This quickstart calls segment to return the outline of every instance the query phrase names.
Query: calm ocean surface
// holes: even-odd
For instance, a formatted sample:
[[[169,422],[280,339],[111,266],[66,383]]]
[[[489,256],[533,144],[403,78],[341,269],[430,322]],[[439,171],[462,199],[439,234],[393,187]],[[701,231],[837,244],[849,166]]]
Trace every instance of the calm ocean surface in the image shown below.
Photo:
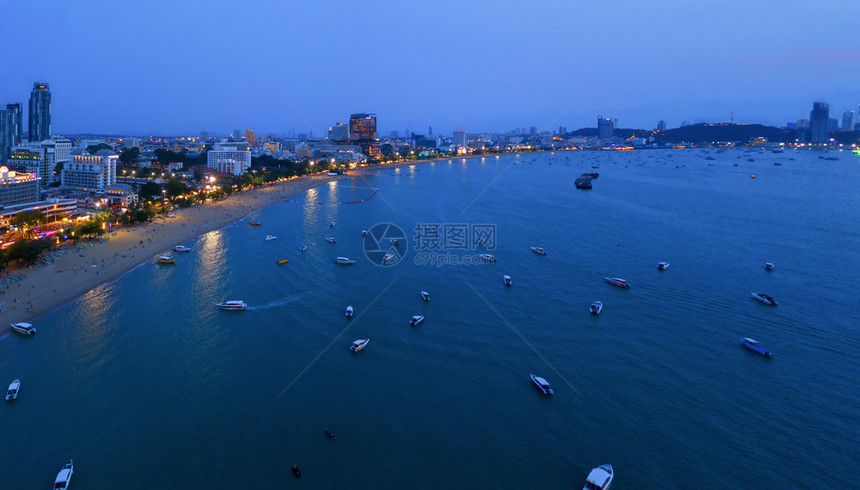
[[[357,175],[260,210],[226,228],[198,237],[173,267],[147,263],[80,300],[34,320],[39,332],[32,339],[10,334],[0,339],[0,383],[23,382],[18,401],[0,404],[0,489],[47,489],[68,457],[77,463],[71,488],[342,488],[580,488],[590,468],[611,462],[616,472],[613,488],[858,488],[860,388],[860,156],[844,152],[831,162],[814,152],[735,151],[566,152],[447,161]],[[425,265],[412,230],[419,223],[438,223],[440,234],[459,225],[493,225],[496,265]],[[360,231],[388,221],[405,230],[409,248],[399,264],[380,268],[365,257]],[[741,336],[752,336],[775,353],[770,360],[740,347]],[[584,171],[601,173],[591,191],[575,191],[573,180]],[[528,379],[531,372],[548,378],[556,396],[542,397]],[[230,299],[246,300],[248,312],[219,312],[213,303]],[[771,308],[751,299],[751,290],[774,295],[780,306]],[[432,251],[459,259],[488,251],[483,245],[474,250]],[[625,291],[602,281],[608,275],[626,278],[633,287]],[[372,341],[362,353],[349,352],[351,341],[367,337]],[[594,299],[606,305],[598,318],[587,313]],[[358,260],[352,267],[332,264],[336,255]],[[407,325],[415,313],[427,317],[419,328]],[[299,464],[304,478],[294,480],[290,465]],[[345,306],[354,305],[356,318],[344,319]],[[529,246],[545,247],[548,256],[531,254]],[[658,261],[672,262],[666,272],[655,269]],[[502,285],[502,274],[512,275],[513,287]],[[420,290],[431,292],[431,302],[421,302]],[[773,273],[762,270],[765,261],[777,264]],[[334,442],[323,435],[326,428],[338,434]]]

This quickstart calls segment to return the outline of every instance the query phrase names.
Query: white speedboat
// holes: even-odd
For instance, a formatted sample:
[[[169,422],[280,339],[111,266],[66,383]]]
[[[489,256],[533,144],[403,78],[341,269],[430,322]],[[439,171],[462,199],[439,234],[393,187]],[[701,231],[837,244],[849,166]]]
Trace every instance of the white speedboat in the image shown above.
[[[536,254],[541,255],[547,255],[547,253],[543,248],[537,247],[530,247],[531,251]]]
[[[752,292],[751,294],[753,298],[765,304],[775,306],[778,304],[773,297],[765,294],[761,293]]]
[[[765,263],[764,268],[765,270],[770,271],[774,270],[774,266],[775,267],[773,263]]]
[[[166,255],[162,255],[157,258],[156,262],[159,264],[175,264],[176,260],[171,257]]]
[[[303,245],[300,250],[300,252],[305,252],[308,248],[308,246],[307,245]]]
[[[495,259],[494,255],[488,254],[479,254],[479,256],[483,261],[491,263],[495,263],[496,261],[496,257]]]
[[[330,228],[333,228],[335,226],[335,222],[330,222]]]
[[[240,300],[229,300],[224,302],[215,304],[217,307],[222,309],[229,310],[244,310],[247,308],[247,304]]]
[[[609,490],[613,477],[613,467],[609,464],[605,464],[591,470],[591,471],[587,477],[583,490]]]
[[[67,489],[73,474],[73,461],[70,459],[63,467],[59,472],[56,478],[53,489],[57,490],[62,490]]]
[[[367,236],[368,233],[367,230],[362,230],[361,233],[361,235],[363,238]]]
[[[399,246],[399,241],[396,239],[390,239],[389,241],[392,246],[397,247]]]
[[[530,374],[531,379],[537,388],[545,395],[552,395],[553,391],[548,382],[544,378],[537,376],[533,374]]]
[[[630,288],[629,284],[628,283],[625,279],[614,277],[604,277],[605,280],[611,284],[624,288]]]
[[[264,237],[264,241],[269,241],[277,239],[277,236],[271,235],[267,235]]]
[[[192,250],[191,249],[182,245],[178,245],[171,249],[175,252],[189,252]]]
[[[338,257],[334,259],[334,263],[339,264],[346,265],[350,265],[355,263],[356,261],[351,259],[347,257]]]
[[[598,301],[594,301],[590,306],[589,309],[590,313],[597,315],[601,313],[603,306],[602,302]]]
[[[352,318],[354,313],[354,309],[353,306],[350,305],[346,307],[345,314],[346,318]]]
[[[32,326],[32,324],[25,322],[20,322],[18,323],[12,323],[11,327],[13,331],[27,335],[32,335],[36,333],[36,328]]]
[[[410,321],[410,325],[415,326],[417,326],[421,324],[424,320],[424,316],[418,315],[416,315],[412,317]]]
[[[6,396],[6,400],[9,401],[13,400],[17,398],[20,387],[20,383],[19,379],[16,379],[9,385]]]
[[[503,278],[503,282],[505,286],[511,286],[512,284],[512,280],[510,276],[508,275],[504,275]]]
[[[425,291],[421,291],[420,294],[422,298],[424,301],[428,301],[430,300],[430,296],[429,292]]]
[[[328,236],[330,237],[326,237],[326,241],[333,244],[337,242],[336,241],[334,237]]]
[[[396,254],[392,252],[388,252],[383,258],[383,262],[386,263],[395,259],[396,255]]]
[[[657,267],[659,271],[660,270],[665,270],[669,268],[670,264],[669,262],[659,262]]]
[[[361,350],[366,347],[366,346],[369,342],[370,339],[358,339],[354,341],[350,347],[350,351],[357,352]]]

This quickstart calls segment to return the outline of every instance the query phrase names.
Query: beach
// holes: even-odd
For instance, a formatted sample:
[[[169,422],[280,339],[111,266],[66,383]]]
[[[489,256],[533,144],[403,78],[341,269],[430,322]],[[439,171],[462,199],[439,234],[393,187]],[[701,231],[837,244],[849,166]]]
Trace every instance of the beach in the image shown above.
[[[167,217],[155,217],[149,222],[107,233],[99,240],[81,240],[73,244],[64,244],[53,256],[55,260],[41,267],[14,266],[7,269],[0,293],[0,314],[3,318],[0,333],[9,330],[9,323],[26,322],[50,310],[75,300],[94,288],[117,279],[130,270],[145,262],[154,262],[156,257],[170,251],[173,247],[213,230],[221,228],[255,210],[346,176],[314,176],[274,184],[234,194],[218,201],[171,211]]]

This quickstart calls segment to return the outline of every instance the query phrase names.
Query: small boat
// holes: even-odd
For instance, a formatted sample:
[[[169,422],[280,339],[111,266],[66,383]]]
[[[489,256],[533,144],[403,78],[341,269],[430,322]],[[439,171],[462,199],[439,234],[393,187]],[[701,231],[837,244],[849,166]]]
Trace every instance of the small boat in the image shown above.
[[[361,235],[363,238],[367,236],[368,233],[367,230],[362,230],[361,233]]]
[[[669,268],[670,264],[669,262],[659,262],[657,268],[659,270],[665,270]]]
[[[192,250],[191,249],[182,245],[178,245],[171,249],[175,252],[189,252]]]
[[[216,304],[216,307],[227,310],[244,310],[247,308],[247,304],[240,300],[229,300],[224,302]]]
[[[254,226],[259,226],[262,224],[259,222],[253,221],[249,223],[251,224],[249,225]]]
[[[333,228],[335,226],[335,222],[330,222],[330,228]]]
[[[438,231],[436,226],[428,226],[426,229],[427,233],[429,233],[436,234]]]
[[[764,268],[766,271],[770,271],[774,270],[774,264],[772,263],[765,263]]]
[[[496,259],[493,255],[489,254],[479,254],[479,257],[484,261],[491,263],[495,263]]]
[[[166,256],[161,256],[157,258],[156,262],[159,264],[175,264],[175,260],[174,259],[170,257],[165,255]]]
[[[13,331],[26,335],[32,335],[36,333],[36,328],[32,326],[32,324],[25,322],[20,322],[18,323],[12,323],[11,327]]]
[[[742,345],[748,349],[760,354],[766,357],[771,357],[772,354],[771,351],[761,346],[756,340],[749,338],[741,338],[740,341]]]
[[[336,243],[336,241],[334,237],[329,236],[328,238],[327,236],[325,240],[332,244]]]
[[[56,490],[67,489],[73,474],[73,461],[70,459],[63,467],[59,472],[56,478],[53,488]]]
[[[765,304],[775,306],[778,304],[773,297],[762,293],[758,293],[752,292],[751,294],[753,298]]]
[[[421,324],[424,320],[424,316],[418,315],[416,315],[411,318],[410,323],[411,326],[417,326]]]
[[[361,350],[366,347],[366,346],[369,342],[370,339],[358,339],[354,341],[350,347],[350,351],[357,352]]]
[[[604,277],[605,280],[611,284],[624,288],[630,288],[629,284],[628,283],[625,279],[614,277]]]
[[[543,248],[537,247],[530,247],[531,251],[536,254],[541,255],[547,255],[547,253]]]
[[[397,247],[399,246],[399,241],[396,239],[390,239],[389,241],[392,246]]]
[[[269,241],[277,239],[277,236],[271,235],[267,235],[264,237],[264,241]]]
[[[280,259],[282,260],[278,260],[277,263],[278,265],[282,265],[288,263],[289,261],[289,259]]]
[[[385,254],[383,258],[383,262],[386,263],[394,259],[397,256],[392,252],[388,252],[390,253]]]
[[[591,470],[586,479],[586,483],[582,490],[609,490],[613,477],[613,467],[609,464],[605,464]]]
[[[335,440],[336,439],[336,435],[330,430],[325,430],[325,433],[327,437],[331,440]]]
[[[511,286],[512,284],[512,280],[510,276],[508,275],[504,275],[503,278],[503,282],[505,286]]]
[[[16,379],[9,385],[6,396],[6,400],[9,401],[13,400],[17,398],[20,386],[20,382],[19,379]]]
[[[601,313],[603,306],[602,302],[598,301],[594,301],[590,306],[589,309],[590,313],[597,315]]]
[[[308,248],[308,246],[307,245],[303,245],[300,250],[301,252],[305,252]]]
[[[334,259],[334,263],[339,264],[346,265],[350,265],[355,263],[357,261],[347,258],[349,257],[338,257]]]
[[[429,301],[430,299],[430,297],[429,292],[425,291],[421,291],[420,294],[423,300],[425,301]]]
[[[552,395],[553,391],[548,382],[544,378],[537,376],[533,374],[530,374],[531,379],[537,388],[545,395]]]
[[[297,478],[301,478],[301,472],[298,466],[294,464],[293,466],[292,464],[292,471],[296,479]]]
[[[346,318],[352,318],[354,313],[354,311],[353,306],[350,305],[346,307],[345,314]]]

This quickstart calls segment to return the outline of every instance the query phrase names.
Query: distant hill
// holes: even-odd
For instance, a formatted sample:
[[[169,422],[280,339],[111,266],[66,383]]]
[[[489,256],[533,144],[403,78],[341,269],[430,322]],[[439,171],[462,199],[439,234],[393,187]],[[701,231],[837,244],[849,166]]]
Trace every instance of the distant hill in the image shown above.
[[[626,139],[634,135],[639,138],[649,138],[653,136],[657,144],[686,142],[697,143],[704,142],[733,141],[746,142],[759,137],[767,138],[771,142],[785,142],[794,141],[798,134],[793,130],[787,130],[759,124],[716,124],[700,123],[667,130],[663,132],[655,132],[650,130],[618,128],[613,132],[616,137]],[[567,134],[567,137],[597,137],[598,133],[597,128],[582,128]]]

